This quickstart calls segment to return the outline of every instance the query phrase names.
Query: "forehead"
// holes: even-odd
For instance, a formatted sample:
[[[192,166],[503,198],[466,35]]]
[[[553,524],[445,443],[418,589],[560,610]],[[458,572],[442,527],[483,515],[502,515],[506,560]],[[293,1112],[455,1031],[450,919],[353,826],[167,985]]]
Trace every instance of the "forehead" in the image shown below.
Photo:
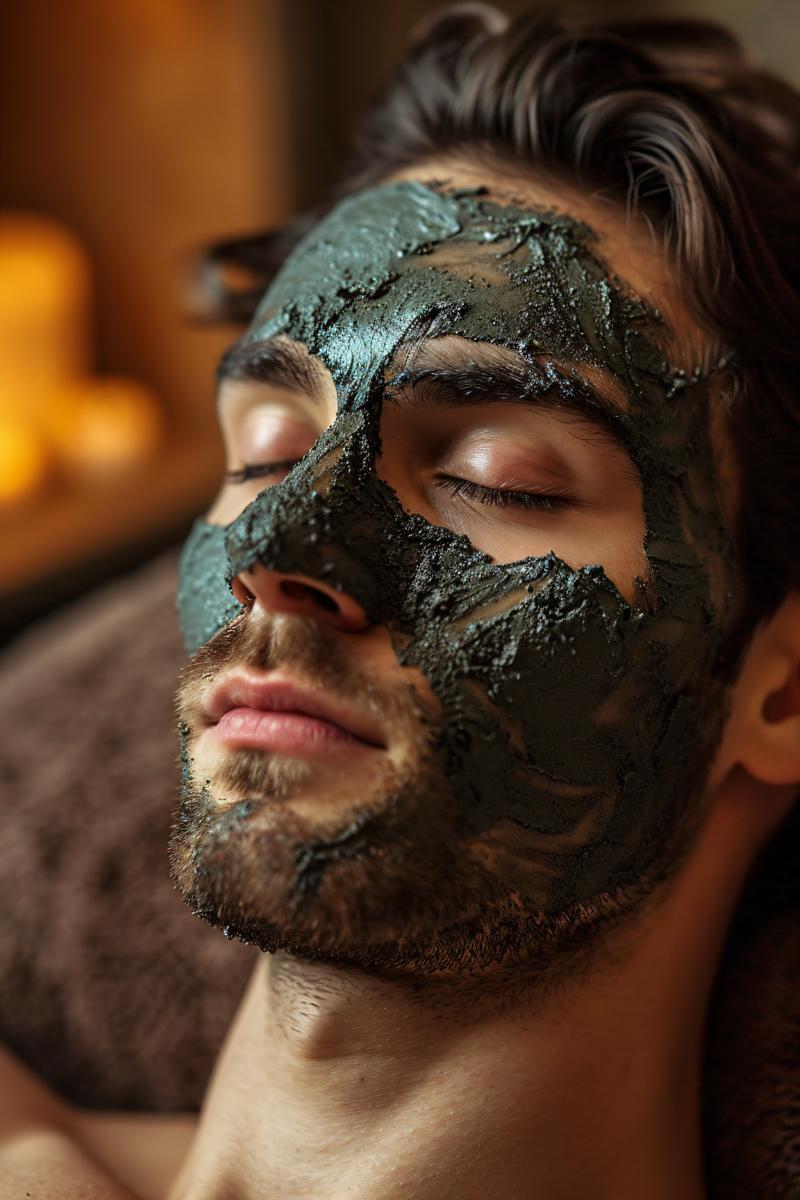
[[[663,316],[672,360],[685,367],[713,361],[723,354],[717,338],[699,325],[691,312],[684,271],[647,216],[597,190],[591,191],[541,171],[521,170],[512,163],[489,154],[482,165],[467,157],[453,155],[443,159],[431,159],[392,174],[390,181],[416,180],[436,187],[483,188],[497,203],[554,212],[570,216],[592,233],[594,253],[606,264],[610,275],[623,281],[625,288]]]
[[[610,271],[596,252],[597,239],[592,229],[571,214],[499,201],[480,188],[440,190],[414,181],[401,181],[352,195],[326,217],[292,255],[264,297],[247,337],[258,342],[282,333],[301,343],[325,362],[337,382],[373,379],[403,341],[454,334],[507,347],[527,357],[545,354],[567,362],[592,364],[612,373],[628,391],[657,383],[668,388],[683,371],[670,366],[661,348],[669,336],[662,319]]]

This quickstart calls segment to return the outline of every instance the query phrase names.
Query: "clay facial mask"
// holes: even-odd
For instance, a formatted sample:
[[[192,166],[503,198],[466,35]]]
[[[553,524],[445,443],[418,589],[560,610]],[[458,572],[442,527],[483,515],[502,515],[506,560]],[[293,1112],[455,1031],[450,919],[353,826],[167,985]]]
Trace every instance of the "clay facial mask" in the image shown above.
[[[184,551],[179,603],[189,650],[213,643],[241,611],[230,594],[230,578],[254,564],[323,581],[357,600],[372,621],[388,629],[400,664],[420,669],[440,705],[424,769],[448,802],[427,798],[450,823],[443,874],[477,897],[483,887],[518,946],[540,929],[644,895],[674,868],[703,815],[700,795],[725,713],[719,658],[735,604],[732,544],[720,512],[709,431],[709,379],[671,367],[663,351],[669,333],[657,317],[613,279],[593,249],[593,233],[566,216],[497,204],[481,193],[442,192],[408,182],[362,192],[341,203],[295,251],[265,296],[246,338],[255,347],[279,335],[302,344],[331,372],[338,398],[337,418],[281,483],[263,490],[227,528],[198,522]],[[500,565],[460,535],[405,510],[376,470],[383,406],[413,373],[414,349],[428,340],[452,336],[505,348],[526,364],[527,390],[609,422],[642,478],[647,572],[626,600],[598,563],[571,567],[554,552]],[[213,797],[191,773],[191,729],[184,728],[189,799],[178,839],[191,836],[202,871],[182,869],[183,890],[203,915],[269,947],[275,943],[235,918],[233,896],[221,897],[201,846],[246,836],[259,804],[256,796],[219,814]],[[313,856],[313,879],[298,866],[291,884],[297,896],[317,894],[332,872],[369,854],[371,812]],[[414,806],[419,853],[424,857],[425,809],[416,786],[393,800]],[[437,920],[468,930],[455,896],[434,906]],[[613,380],[622,402],[605,404],[589,384],[593,371]],[[501,938],[477,956],[487,962],[509,944]],[[418,935],[432,945],[443,930],[429,928]]]

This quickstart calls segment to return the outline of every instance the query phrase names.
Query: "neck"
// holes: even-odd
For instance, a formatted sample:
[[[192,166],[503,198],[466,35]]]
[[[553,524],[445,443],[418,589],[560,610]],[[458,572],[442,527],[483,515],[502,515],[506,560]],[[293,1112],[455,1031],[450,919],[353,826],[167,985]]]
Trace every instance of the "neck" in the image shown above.
[[[457,1195],[465,1200],[560,1200],[583,1194],[599,1200],[702,1200],[703,1190],[699,1106],[704,1021],[710,990],[737,889],[730,877],[708,880],[708,859],[699,854],[705,876],[692,864],[654,910],[585,976],[532,1005],[531,1000],[484,1008],[477,1000],[469,1018],[440,982],[431,990],[277,954],[260,960],[217,1067],[194,1146],[171,1200],[202,1200],[229,1195],[277,1200],[392,1200],[413,1195],[418,1200]],[[725,836],[714,826],[704,836]]]

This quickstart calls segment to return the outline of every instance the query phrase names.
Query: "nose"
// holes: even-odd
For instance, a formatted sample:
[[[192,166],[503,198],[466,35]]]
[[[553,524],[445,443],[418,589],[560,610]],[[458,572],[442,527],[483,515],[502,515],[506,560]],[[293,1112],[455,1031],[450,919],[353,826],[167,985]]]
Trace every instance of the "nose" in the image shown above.
[[[235,598],[246,608],[258,606],[270,614],[298,615],[312,618],[342,632],[358,633],[367,629],[371,624],[364,610],[352,597],[327,584],[300,574],[288,574],[266,568],[260,564],[256,565],[234,577],[231,586]]]

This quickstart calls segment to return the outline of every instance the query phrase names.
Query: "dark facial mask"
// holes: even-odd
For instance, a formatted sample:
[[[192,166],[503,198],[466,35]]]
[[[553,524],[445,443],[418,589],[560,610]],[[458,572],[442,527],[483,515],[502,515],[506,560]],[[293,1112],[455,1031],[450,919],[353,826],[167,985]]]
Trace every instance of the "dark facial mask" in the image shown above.
[[[422,669],[442,707],[436,752],[458,799],[465,839],[514,840],[514,853],[504,857],[504,879],[531,907],[550,913],[662,872],[672,863],[702,789],[724,716],[720,653],[736,605],[733,548],[718,503],[709,430],[709,379],[670,367],[658,345],[667,335],[657,316],[623,290],[591,252],[592,232],[567,217],[495,204],[478,193],[444,193],[403,182],[357,194],[340,204],[295,251],[264,297],[247,337],[255,343],[281,334],[303,344],[329,368],[339,397],[336,420],[280,484],[266,489],[225,529],[198,522],[184,550],[179,605],[187,646],[194,651],[241,612],[228,587],[232,576],[255,564],[324,581],[358,600],[372,621],[388,628],[401,663]],[[563,368],[599,367],[616,381],[626,405],[610,417],[642,478],[649,577],[639,583],[636,603],[626,601],[598,564],[573,569],[554,554],[499,565],[465,538],[406,511],[376,472],[382,402],[397,354],[424,339],[449,335],[501,345],[537,366],[543,391],[591,408],[599,402]]]

